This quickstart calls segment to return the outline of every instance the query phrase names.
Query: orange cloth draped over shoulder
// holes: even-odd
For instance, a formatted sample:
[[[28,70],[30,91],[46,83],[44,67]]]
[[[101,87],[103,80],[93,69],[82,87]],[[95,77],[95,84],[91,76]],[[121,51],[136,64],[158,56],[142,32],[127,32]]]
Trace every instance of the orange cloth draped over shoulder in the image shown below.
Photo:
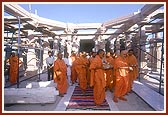
[[[94,86],[94,82],[95,70],[94,69],[90,69],[89,70],[90,72],[90,76],[89,74],[90,78],[90,87],[93,87]],[[92,57],[90,58],[89,59],[90,64],[89,67],[90,68],[91,62],[92,64],[94,59],[96,59]]]
[[[134,70],[130,71],[129,76],[128,80],[129,78],[128,83],[128,92],[130,92],[132,88],[133,82],[137,77],[138,75],[138,65],[137,67],[138,64],[135,56],[133,55],[130,56],[129,54],[127,57],[127,61],[130,67],[134,68],[132,69]]]
[[[77,74],[75,69],[76,63],[76,61],[77,57],[75,56],[71,56],[72,61],[71,72],[71,79],[72,83],[76,83],[75,82],[77,79]]]
[[[90,69],[89,69],[92,58],[93,57],[89,57],[88,60],[88,64],[86,68],[86,77],[88,86],[90,86],[90,78],[91,80],[90,76],[91,72]]]
[[[54,82],[57,83],[57,87],[59,91],[60,94],[63,94],[67,92],[67,83],[68,85],[67,81],[66,70],[67,72],[67,67],[64,61],[65,60],[59,59],[57,59],[54,63]]]
[[[116,97],[120,97],[124,96],[127,92],[128,86],[128,82],[129,72],[128,63],[126,58],[121,58],[123,57],[119,56],[115,59],[114,67],[116,79],[116,83],[114,89],[114,96]]]
[[[89,61],[88,63],[88,59],[81,56],[82,57],[79,57],[76,61],[76,69],[75,67],[79,81],[80,88],[83,90],[86,90],[87,86],[87,77],[86,79],[87,72],[86,74],[87,70],[87,68]]]
[[[103,69],[99,69],[103,67],[102,59],[97,55],[92,62],[90,66],[90,70],[94,70],[95,71],[94,76],[93,85],[94,83],[94,100],[95,104],[99,105],[102,104],[105,98],[105,89],[106,83],[104,75],[104,71]]]
[[[115,76],[113,74],[113,68],[108,68],[110,69],[106,69],[105,71],[106,75],[106,88],[109,88],[111,90],[113,86],[112,83],[113,85],[113,78],[111,77]],[[111,56],[107,58],[106,56],[106,60],[110,65],[112,67],[114,66],[114,60]]]
[[[18,56],[13,56],[15,57],[11,56],[9,59],[10,69],[9,76],[10,76],[9,80],[11,84],[12,82],[12,84],[17,82],[18,72],[19,67],[18,63],[19,65]]]
[[[127,56],[128,62],[131,67],[133,67],[133,80],[137,79],[139,71],[138,70],[138,63],[136,57],[133,55],[129,56]]]

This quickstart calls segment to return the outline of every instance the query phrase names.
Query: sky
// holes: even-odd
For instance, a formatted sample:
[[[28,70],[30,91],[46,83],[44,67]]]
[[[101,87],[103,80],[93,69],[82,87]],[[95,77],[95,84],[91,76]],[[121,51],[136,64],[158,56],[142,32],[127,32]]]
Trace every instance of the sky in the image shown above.
[[[138,11],[139,10],[145,5],[143,4],[129,4],[124,3],[120,4],[108,3],[104,4],[97,3],[92,4],[88,3],[82,4],[71,4],[69,3],[65,4],[51,3],[53,4],[39,3],[41,2],[34,4],[18,4],[22,7],[28,11],[30,11],[29,9],[31,5],[31,12],[34,13],[35,13],[35,9],[37,11],[37,15],[41,17],[50,19],[62,22],[69,23],[76,23],[74,24],[83,23],[102,23],[112,19],[131,14]]]

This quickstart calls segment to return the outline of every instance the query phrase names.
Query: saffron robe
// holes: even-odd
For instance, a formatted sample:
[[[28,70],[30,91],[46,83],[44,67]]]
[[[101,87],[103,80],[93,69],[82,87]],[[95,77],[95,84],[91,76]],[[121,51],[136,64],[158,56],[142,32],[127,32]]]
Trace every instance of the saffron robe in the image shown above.
[[[114,66],[115,73],[116,79],[116,81],[114,89],[114,96],[117,97],[121,97],[125,95],[127,93],[128,85],[129,70],[129,66],[126,58],[121,58],[123,57],[119,56],[115,59]]]
[[[113,73],[114,59],[112,57],[108,57],[108,59],[106,56],[106,58],[107,64],[108,62],[111,67],[110,68],[105,70],[106,76],[106,88],[109,88],[111,90],[113,86],[113,78],[114,74],[113,76],[114,71]]]
[[[76,61],[76,65],[75,70],[76,70],[79,81],[80,88],[83,90],[86,90],[87,86],[87,77],[86,79],[87,73],[87,67],[89,63],[87,58],[81,57],[79,57]]]
[[[57,59],[54,63],[54,82],[57,83],[57,89],[58,89],[60,94],[63,94],[67,92],[67,84],[68,86],[67,80],[67,76],[66,75],[67,71],[67,67],[63,59],[61,60],[62,59]]]
[[[76,83],[74,82],[77,81],[77,74],[75,69],[76,63],[76,61],[77,57],[75,56],[71,56],[72,63],[71,70],[71,79],[72,83]]]
[[[10,75],[9,80],[11,84],[12,82],[12,84],[17,82],[18,74],[19,65],[17,64],[19,64],[18,57],[19,56],[13,56],[15,57],[11,56],[9,59],[10,68],[9,73],[9,77]]]
[[[89,84],[90,82],[90,87],[93,87],[94,86],[94,82],[95,70],[94,69],[90,69],[90,66],[93,61],[95,58],[91,57],[89,59],[90,64],[89,67],[89,74],[90,80]]]
[[[135,56],[133,55],[130,56],[129,54],[127,57],[127,59],[129,66],[133,68],[133,69],[134,70],[130,71],[129,76],[128,80],[129,78],[128,85],[128,91],[126,92],[130,92],[132,88],[133,82],[137,77],[138,75],[138,64]]]
[[[92,87],[94,87],[93,91],[94,89],[94,95],[93,93],[94,97],[94,101],[96,105],[98,105],[102,104],[105,99],[105,91],[106,83],[104,75],[104,70],[102,69],[103,67],[102,59],[97,55],[92,62],[90,66],[90,70],[94,70],[95,74],[94,72],[94,80],[93,82],[94,86]]]
[[[133,66],[133,80],[137,79],[139,71],[138,73],[138,63],[136,57],[133,55],[129,56],[127,56],[128,62],[128,63],[132,68]]]

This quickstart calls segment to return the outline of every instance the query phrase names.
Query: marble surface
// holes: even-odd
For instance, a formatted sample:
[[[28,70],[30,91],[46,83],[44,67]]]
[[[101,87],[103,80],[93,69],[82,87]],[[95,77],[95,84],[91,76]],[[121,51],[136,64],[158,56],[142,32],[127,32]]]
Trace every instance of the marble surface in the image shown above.
[[[151,89],[143,84],[137,81],[134,81],[133,87],[133,91],[138,95],[153,108],[158,111],[163,111],[164,109],[164,96]]]
[[[27,114],[30,110],[30,112],[34,112],[45,113],[45,112],[50,113],[67,113],[74,112],[79,113],[79,111],[65,111],[72,94],[75,88],[75,84],[74,86],[69,86],[67,93],[64,97],[56,96],[56,98],[57,98],[55,103],[47,104],[42,104],[44,105],[38,104],[14,104],[7,106],[4,107],[4,109],[6,113],[11,112],[17,111],[18,112],[25,112],[26,110]],[[127,102],[119,100],[119,102],[118,103],[114,103],[112,99],[113,97],[113,93],[111,93],[108,89],[106,92],[106,99],[110,107],[111,111],[104,111],[102,112],[109,113],[124,113],[129,112],[138,113],[136,112],[140,113],[145,111],[146,112],[156,112],[153,108],[144,102],[144,99],[143,99],[136,93],[135,92],[129,94],[124,97],[126,97],[128,101]],[[141,88],[147,88],[145,87],[138,87],[137,83],[134,83],[134,92],[135,90],[137,88],[139,88],[137,91],[141,92],[139,90]],[[46,81],[47,79],[47,74],[42,74],[41,77],[42,81]],[[30,82],[26,82],[22,85],[23,84],[19,85],[22,87],[24,87]],[[85,113],[90,112],[88,113],[96,112],[94,111],[85,111]],[[101,113],[102,111],[95,111]],[[46,83],[48,83],[47,81]]]
[[[55,111],[65,111],[71,97],[75,88],[75,85],[71,86],[70,85],[67,91],[67,94],[63,95],[65,96],[61,98],[61,99],[54,110]]]
[[[44,88],[28,88],[30,89],[26,88],[5,88],[4,95],[4,103],[7,104],[14,104],[18,103],[23,104],[27,104],[34,103],[34,104],[41,103],[39,104],[45,103],[43,104],[48,103],[55,103],[56,99],[56,95],[58,95],[58,91],[55,90],[55,87],[44,87],[46,88],[42,87]]]

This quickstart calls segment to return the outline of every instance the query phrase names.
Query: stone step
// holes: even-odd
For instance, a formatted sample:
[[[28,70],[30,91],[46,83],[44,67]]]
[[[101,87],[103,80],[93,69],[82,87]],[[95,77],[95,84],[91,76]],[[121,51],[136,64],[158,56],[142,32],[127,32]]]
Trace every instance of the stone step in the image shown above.
[[[42,104],[51,103],[55,103],[56,99],[56,96],[60,93],[54,88],[56,87],[42,87],[38,88],[5,88],[4,91],[4,104],[35,104],[39,103]]]
[[[138,95],[147,103],[154,109],[157,111],[163,111],[165,109],[164,104],[164,96],[156,92],[148,87],[142,83],[141,83],[138,81],[134,81],[133,87],[133,91]]]
[[[53,80],[50,81],[45,81],[35,82],[27,83],[26,88],[33,88],[46,87],[56,87],[57,86],[56,82],[55,84]]]
[[[148,73],[146,74],[152,78],[156,79],[156,80],[160,81],[160,75],[152,73]],[[162,75],[161,78],[161,82],[164,82],[164,75]]]

